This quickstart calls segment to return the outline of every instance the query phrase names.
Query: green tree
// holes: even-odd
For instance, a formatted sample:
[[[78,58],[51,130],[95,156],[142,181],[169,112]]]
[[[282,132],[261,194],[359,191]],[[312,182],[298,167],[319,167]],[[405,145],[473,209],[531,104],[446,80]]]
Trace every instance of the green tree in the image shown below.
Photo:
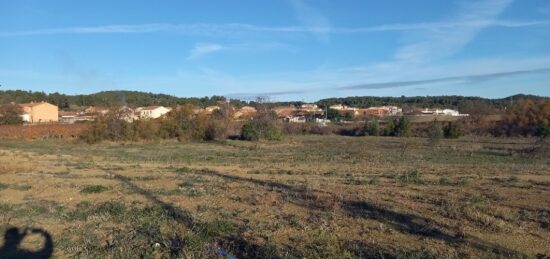
[[[396,121],[393,136],[402,137],[408,137],[410,134],[410,129],[409,120],[405,117],[403,116],[395,120]]]
[[[342,120],[342,117],[338,110],[332,109],[328,109],[327,114],[327,119],[332,120],[330,121],[338,122]]]
[[[397,119],[393,119],[388,121],[387,122],[384,128],[383,133],[384,136],[394,136],[395,129],[396,125],[395,123]]]
[[[354,120],[355,116],[353,112],[345,112],[343,118],[344,121],[350,121]]]

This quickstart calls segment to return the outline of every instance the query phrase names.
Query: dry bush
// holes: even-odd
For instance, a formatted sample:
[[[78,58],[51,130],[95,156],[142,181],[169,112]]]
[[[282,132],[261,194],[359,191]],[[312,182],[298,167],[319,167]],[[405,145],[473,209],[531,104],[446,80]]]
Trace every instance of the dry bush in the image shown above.
[[[550,130],[550,100],[540,100],[536,101],[528,99],[526,100],[520,100],[514,104],[511,108],[507,110],[502,121],[497,126],[495,129],[495,134],[500,135],[515,136],[519,135],[524,136],[534,136],[547,135]]]
[[[22,119],[19,115],[23,113],[23,111],[21,107],[15,104],[7,104],[3,105],[0,105],[0,125],[10,125],[21,124],[23,123]]]
[[[212,116],[202,113],[196,113],[194,107],[190,105],[186,105],[174,110],[167,114],[165,118],[161,120],[160,125],[159,136],[163,138],[176,138],[180,141],[195,141],[221,139],[225,138],[227,130],[227,124],[224,118],[226,117],[219,118],[218,115]]]
[[[286,123],[283,127],[283,131],[285,134],[292,135],[292,134],[297,135],[313,134],[320,135],[325,135],[332,134],[332,129],[328,126],[322,125],[315,123]]]

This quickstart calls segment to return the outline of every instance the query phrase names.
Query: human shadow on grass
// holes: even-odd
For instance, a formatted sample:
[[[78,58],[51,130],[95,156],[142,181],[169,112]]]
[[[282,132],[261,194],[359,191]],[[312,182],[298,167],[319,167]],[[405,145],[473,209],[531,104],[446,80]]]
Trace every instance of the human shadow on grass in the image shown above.
[[[441,240],[453,244],[458,244],[463,243],[480,250],[504,256],[523,257],[528,257],[524,254],[516,251],[499,245],[490,243],[471,236],[463,235],[451,235],[441,230],[436,223],[426,218],[410,214],[396,212],[392,210],[363,201],[353,201],[340,199],[335,196],[321,198],[307,189],[269,180],[264,180],[249,178],[226,174],[212,170],[206,169],[190,171],[196,174],[215,176],[230,180],[241,182],[246,182],[273,189],[281,190],[285,195],[285,199],[292,203],[302,206],[307,209],[317,209],[324,210],[332,207],[330,203],[327,203],[325,198],[329,199],[340,204],[347,214],[353,217],[357,217],[376,220],[388,224],[398,231],[414,235]]]
[[[50,258],[54,250],[53,240],[51,236],[48,232],[41,229],[34,228],[21,230],[16,227],[12,227],[7,230],[4,234],[4,245],[0,249],[0,258],[12,259],[19,258],[26,258],[35,259]],[[20,248],[21,243],[26,237],[31,235],[40,235],[44,240],[44,244],[42,249],[37,251],[31,251]]]
[[[228,236],[218,237],[214,237],[210,241],[218,243],[221,247],[225,248],[224,255],[217,253],[220,257],[237,258],[279,258],[273,249],[260,245],[252,243],[243,238],[239,233],[233,233]],[[118,175],[112,172],[108,172],[116,177],[113,178],[124,183],[130,190],[143,196],[153,203],[158,205],[166,212],[169,217],[182,224],[194,232],[198,233],[208,228],[204,223],[196,221],[189,212],[174,206],[161,200],[150,192],[134,184],[129,178]],[[207,250],[216,252],[221,250],[209,246]]]

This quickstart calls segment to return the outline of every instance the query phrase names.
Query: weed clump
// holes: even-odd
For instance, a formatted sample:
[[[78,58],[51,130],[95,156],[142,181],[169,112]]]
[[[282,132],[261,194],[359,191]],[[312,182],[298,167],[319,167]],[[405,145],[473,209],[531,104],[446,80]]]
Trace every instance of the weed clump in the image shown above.
[[[442,185],[450,185],[451,183],[450,179],[446,177],[441,177],[439,180],[439,184]]]
[[[102,185],[87,185],[81,189],[80,193],[85,194],[89,194],[100,193],[108,190],[108,187],[106,187]]]
[[[399,176],[399,179],[402,183],[407,184],[423,184],[424,182],[421,178],[421,174],[418,170],[414,170]]]

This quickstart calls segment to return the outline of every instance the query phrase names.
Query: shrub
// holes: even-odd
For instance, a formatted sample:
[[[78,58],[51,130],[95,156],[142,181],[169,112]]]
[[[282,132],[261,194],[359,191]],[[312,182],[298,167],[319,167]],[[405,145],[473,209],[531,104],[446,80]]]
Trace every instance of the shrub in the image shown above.
[[[157,138],[159,129],[158,125],[155,121],[151,120],[137,120],[132,123],[130,129],[131,127],[131,136],[130,138],[135,141],[142,139],[145,140],[151,140]]]
[[[80,138],[84,140],[86,143],[91,144],[100,142],[105,139],[105,135],[106,125],[102,122],[98,120],[96,120],[90,124],[89,128],[85,130],[80,134]]]
[[[103,140],[119,141],[132,139],[132,134],[133,132],[130,123],[126,121],[132,118],[132,113],[130,109],[118,107],[110,107],[110,112],[103,116],[99,116],[95,121],[91,123],[90,127],[82,133],[81,132],[80,138],[91,144],[99,142]]]
[[[444,129],[444,134],[445,138],[451,138],[456,139],[460,137],[462,133],[460,128],[457,124],[450,122],[449,122]]]
[[[245,140],[254,141],[256,141],[260,139],[260,132],[255,126],[253,123],[247,123],[242,126],[241,134],[241,138]]]
[[[528,99],[526,100],[520,100],[507,110],[501,122],[494,129],[495,134],[499,135],[518,136],[516,135],[529,136],[548,136],[550,133],[550,100],[532,100]]]
[[[444,132],[441,126],[437,121],[438,120],[434,120],[430,126],[427,130],[427,134],[431,144],[436,144],[444,136]]]
[[[380,132],[379,127],[379,123],[377,119],[375,118],[368,120],[365,124],[363,130],[363,135],[370,136],[379,136]]]
[[[283,124],[283,132],[286,134],[309,134],[324,135],[328,135],[332,133],[332,129],[331,127],[312,122],[308,122],[304,123],[287,123]]]
[[[207,141],[226,138],[225,137],[227,129],[226,124],[219,120],[211,120],[207,125],[203,136],[203,140],[207,140]]]
[[[395,124],[395,120],[389,120],[386,124],[386,125],[383,131],[383,135],[386,136],[394,136],[395,129],[396,125]]]
[[[397,123],[396,124],[395,131],[394,135],[400,137],[408,137],[410,134],[410,128],[409,121],[406,117],[403,117],[399,118]]]
[[[345,121],[351,121],[355,119],[355,117],[354,113],[350,112],[344,112],[343,119]]]
[[[193,106],[186,105],[172,111],[161,121],[159,133],[160,137],[165,138],[176,138],[180,141],[185,141],[192,140],[196,141],[220,139],[225,137],[227,127],[227,123],[218,118],[219,115],[212,116],[202,113],[195,114]]]
[[[241,137],[242,139],[252,141],[257,141],[261,139],[270,140],[282,140],[283,136],[283,132],[274,122],[253,120],[247,123],[242,126]]]
[[[21,117],[20,116],[23,112],[21,107],[15,104],[6,104],[4,105],[0,105],[0,125],[9,125],[22,124],[23,122]]]
[[[406,117],[402,116],[404,117],[397,118],[390,120],[386,126],[384,131],[384,135],[389,136],[406,137],[410,136],[410,125],[409,121]]]
[[[550,125],[544,125],[536,128],[535,132],[535,136],[542,138],[546,138],[550,137]]]

